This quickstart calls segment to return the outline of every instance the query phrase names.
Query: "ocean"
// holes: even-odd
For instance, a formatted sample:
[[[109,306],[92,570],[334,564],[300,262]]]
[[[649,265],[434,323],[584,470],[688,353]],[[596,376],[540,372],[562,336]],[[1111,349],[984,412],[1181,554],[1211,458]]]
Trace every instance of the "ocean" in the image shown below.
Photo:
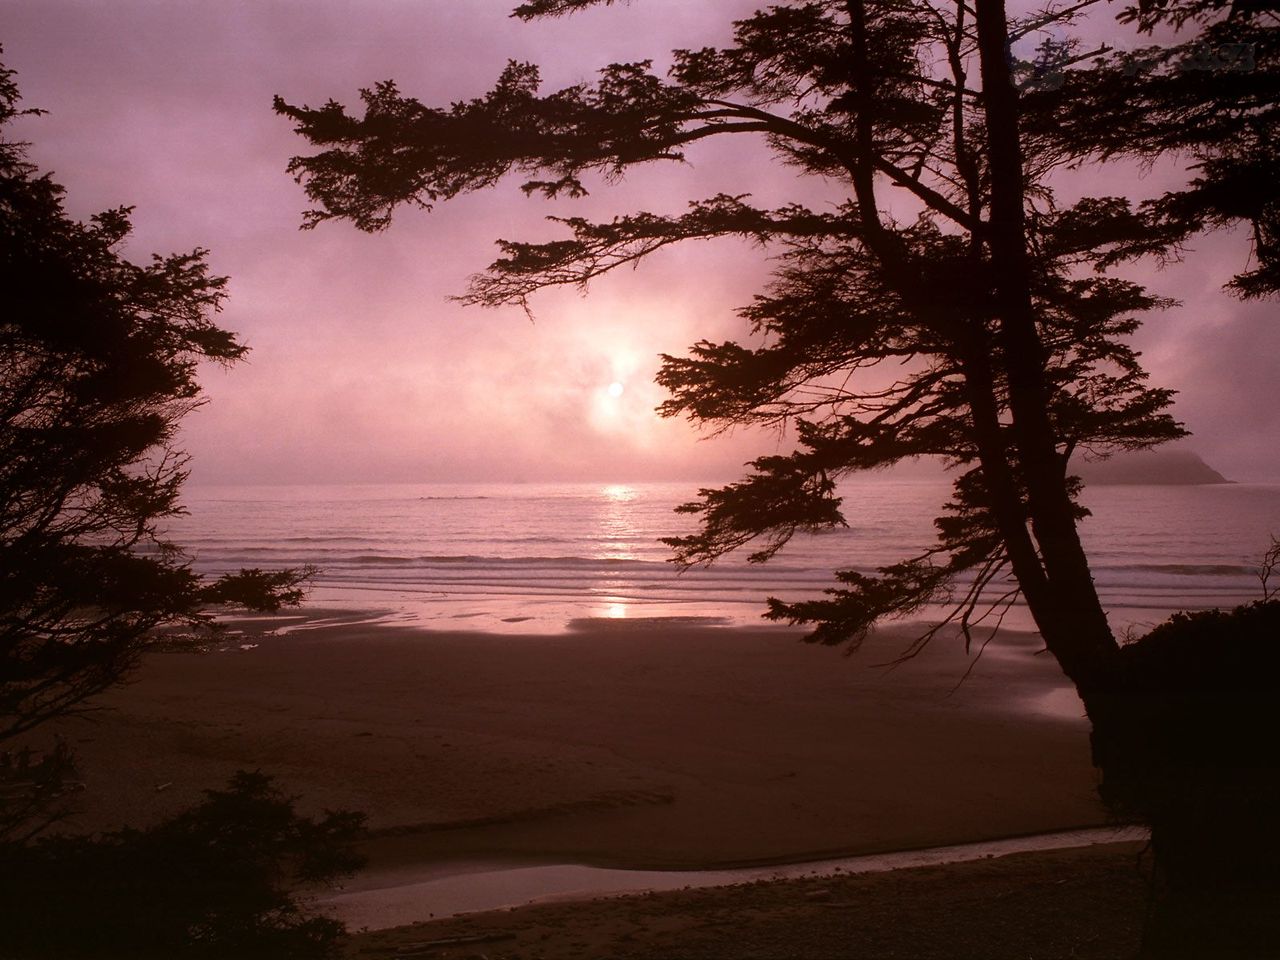
[[[188,514],[173,521],[167,534],[191,553],[197,571],[214,575],[246,567],[278,568],[313,564],[320,568],[308,602],[314,607],[374,611],[380,620],[432,628],[554,634],[594,619],[654,622],[672,618],[732,625],[760,625],[766,595],[791,600],[819,597],[837,568],[871,572],[877,566],[917,554],[932,541],[932,520],[949,493],[946,481],[870,477],[842,486],[848,528],[798,537],[771,562],[756,565],[732,555],[709,567],[679,572],[659,538],[692,532],[697,521],[672,509],[696,495],[696,483],[234,486],[189,486],[183,495]],[[1081,528],[1096,580],[1115,629],[1141,632],[1176,610],[1235,605],[1262,596],[1256,567],[1273,531],[1280,536],[1280,485],[1232,484],[1205,486],[1096,486],[1085,490],[1084,503],[1094,513]],[[1016,606],[1006,624],[1029,627],[1027,612]],[[937,618],[936,608],[916,615]]]

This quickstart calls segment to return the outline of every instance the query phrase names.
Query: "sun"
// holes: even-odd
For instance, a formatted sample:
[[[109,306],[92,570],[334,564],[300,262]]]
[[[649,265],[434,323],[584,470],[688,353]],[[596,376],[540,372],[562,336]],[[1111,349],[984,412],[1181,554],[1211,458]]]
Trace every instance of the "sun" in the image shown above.
[[[608,386],[607,391],[610,397],[619,398],[624,392],[624,385],[620,382],[615,381]]]

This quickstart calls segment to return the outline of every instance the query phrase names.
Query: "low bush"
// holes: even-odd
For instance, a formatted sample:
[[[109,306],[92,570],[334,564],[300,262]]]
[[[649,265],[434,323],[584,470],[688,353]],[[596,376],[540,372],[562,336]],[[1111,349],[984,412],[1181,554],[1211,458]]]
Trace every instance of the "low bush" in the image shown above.
[[[0,900],[5,906],[5,922],[0,925],[0,956],[13,960],[42,958],[155,960],[181,957],[208,960],[312,960],[336,956],[345,930],[340,922],[313,913],[296,891],[300,886],[330,882],[357,869],[362,862],[351,846],[363,829],[363,815],[347,812],[328,813],[317,819],[298,815],[292,799],[279,792],[264,774],[238,772],[223,791],[208,791],[204,802],[150,829],[120,831],[94,837],[55,836],[0,848]]]

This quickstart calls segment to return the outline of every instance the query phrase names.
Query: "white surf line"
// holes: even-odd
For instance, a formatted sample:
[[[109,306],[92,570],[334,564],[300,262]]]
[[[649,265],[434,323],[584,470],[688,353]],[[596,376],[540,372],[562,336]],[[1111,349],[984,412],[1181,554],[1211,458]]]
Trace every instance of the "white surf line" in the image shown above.
[[[439,917],[501,909],[552,900],[580,900],[625,894],[720,886],[765,880],[886,872],[895,869],[975,861],[1014,853],[1052,850],[1148,839],[1148,832],[1142,827],[1106,827],[1062,831],[1007,839],[772,866],[711,870],[630,870],[567,864],[523,866],[490,862],[454,863],[418,868],[416,876],[428,879],[408,880],[412,874],[402,871],[381,878],[367,875],[357,880],[362,885],[386,881],[386,885],[318,897],[316,904],[354,929],[378,930]]]

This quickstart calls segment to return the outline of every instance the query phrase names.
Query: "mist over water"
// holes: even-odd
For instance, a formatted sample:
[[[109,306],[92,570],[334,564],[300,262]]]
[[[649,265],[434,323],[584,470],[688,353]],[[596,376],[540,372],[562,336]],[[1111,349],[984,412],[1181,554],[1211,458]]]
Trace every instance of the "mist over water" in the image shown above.
[[[395,619],[432,628],[553,633],[584,619],[696,618],[736,625],[760,625],[766,595],[791,600],[819,597],[837,568],[873,572],[875,567],[921,553],[932,541],[932,520],[949,493],[946,482],[867,479],[842,486],[848,528],[798,537],[768,564],[747,564],[745,554],[682,573],[667,560],[671,551],[658,538],[692,532],[696,518],[673,513],[675,505],[694,498],[697,486],[689,483],[599,484],[481,484],[322,486],[192,486],[184,498],[190,514],[173,522],[168,533],[194,555],[196,570],[213,575],[245,567],[319,566],[312,605],[392,611]],[[1142,629],[1176,610],[1235,605],[1262,596],[1255,569],[1272,531],[1280,533],[1280,486],[1276,485],[1090,487],[1082,499],[1093,515],[1081,528],[1096,580],[1116,630]],[[1026,612],[1016,606],[1005,623],[1029,628]],[[937,617],[937,608],[918,616]]]

